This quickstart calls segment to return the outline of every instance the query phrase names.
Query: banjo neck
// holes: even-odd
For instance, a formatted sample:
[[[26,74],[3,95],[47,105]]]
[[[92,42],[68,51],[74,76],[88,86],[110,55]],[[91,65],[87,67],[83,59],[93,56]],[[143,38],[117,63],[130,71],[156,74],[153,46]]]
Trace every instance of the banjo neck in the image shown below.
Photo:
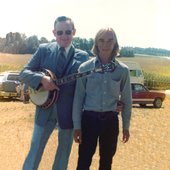
[[[57,85],[62,85],[73,81],[79,78],[84,77],[92,73],[98,72],[102,72],[102,68],[95,68],[95,69],[83,72],[77,73],[72,74],[56,80],[55,81]]]
[[[55,81],[57,85],[60,85],[68,83],[73,81],[81,77],[84,77],[92,73],[103,72],[101,73],[106,72],[110,72],[114,71],[114,70],[116,66],[114,65],[116,64],[112,62],[104,65],[102,65],[98,68],[94,68],[94,69],[83,72],[77,73],[72,74],[59,79],[56,79]]]

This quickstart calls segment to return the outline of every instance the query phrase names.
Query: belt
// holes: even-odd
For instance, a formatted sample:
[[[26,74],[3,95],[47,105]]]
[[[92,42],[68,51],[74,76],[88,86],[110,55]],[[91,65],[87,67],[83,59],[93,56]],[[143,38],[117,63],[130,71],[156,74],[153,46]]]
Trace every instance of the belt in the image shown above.
[[[89,116],[91,116],[95,118],[97,118],[101,120],[106,120],[114,117],[118,115],[119,113],[120,112],[112,111],[100,112],[92,111],[84,110],[83,114],[85,114]]]

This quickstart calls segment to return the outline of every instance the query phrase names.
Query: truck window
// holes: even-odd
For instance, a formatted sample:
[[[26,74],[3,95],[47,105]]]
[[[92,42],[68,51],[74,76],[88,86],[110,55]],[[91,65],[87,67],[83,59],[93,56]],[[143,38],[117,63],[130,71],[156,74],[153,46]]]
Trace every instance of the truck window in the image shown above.
[[[143,74],[141,70],[136,70],[136,75],[139,76],[143,76]]]
[[[10,80],[19,81],[19,75],[17,75],[11,74],[10,76],[9,74],[7,80]]]
[[[143,76],[142,71],[140,70],[130,70],[130,76],[137,77]]]
[[[130,70],[130,76],[136,76],[136,70]]]

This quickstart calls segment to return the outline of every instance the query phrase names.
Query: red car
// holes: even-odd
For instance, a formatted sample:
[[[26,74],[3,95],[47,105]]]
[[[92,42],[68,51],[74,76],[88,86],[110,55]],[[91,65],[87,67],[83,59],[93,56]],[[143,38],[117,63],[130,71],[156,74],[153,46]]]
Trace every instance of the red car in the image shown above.
[[[149,91],[144,85],[137,83],[131,83],[132,91],[132,98],[133,104],[138,104],[142,107],[145,107],[147,103],[148,104],[153,104],[154,108],[161,108],[161,107],[166,95],[164,95],[166,94],[161,92]]]

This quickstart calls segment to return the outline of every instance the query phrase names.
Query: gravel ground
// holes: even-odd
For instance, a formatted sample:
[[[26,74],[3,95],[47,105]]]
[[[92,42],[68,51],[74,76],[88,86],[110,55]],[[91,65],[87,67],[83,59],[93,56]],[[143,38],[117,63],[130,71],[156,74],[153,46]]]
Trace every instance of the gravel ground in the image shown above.
[[[144,108],[140,108],[137,106],[133,107],[133,111],[131,125],[131,137],[128,143],[124,144],[121,141],[121,126],[120,129],[120,133],[118,145],[117,153],[113,159],[113,163],[112,168],[115,170],[170,170],[170,154],[169,150],[170,144],[170,124],[169,126],[170,118],[170,99],[166,99],[161,109],[155,109],[151,107]],[[28,152],[33,128],[34,110],[33,104],[24,104],[18,101],[0,101],[0,110],[1,108],[0,120],[0,170],[21,170],[23,162]],[[55,130],[49,140],[47,145],[40,165],[39,170],[51,170],[51,168],[55,153],[57,145],[57,130]],[[78,145],[74,143],[73,146],[68,168],[68,170],[75,170],[77,161],[77,153]],[[95,156],[94,154],[91,170],[97,170],[99,158],[97,149]]]

